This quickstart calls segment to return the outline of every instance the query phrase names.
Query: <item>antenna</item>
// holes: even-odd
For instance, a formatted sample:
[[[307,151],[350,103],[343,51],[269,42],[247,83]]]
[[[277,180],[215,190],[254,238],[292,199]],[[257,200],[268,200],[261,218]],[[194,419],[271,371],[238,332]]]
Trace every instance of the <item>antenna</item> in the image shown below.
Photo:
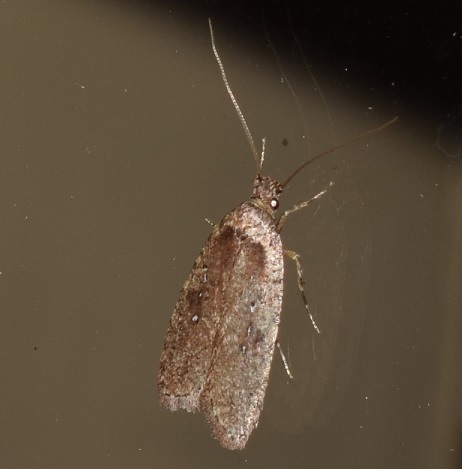
[[[260,172],[261,168],[261,164],[263,160],[263,154],[260,159],[253,139],[248,126],[243,114],[236,100],[228,82],[224,67],[217,51],[215,44],[213,31],[212,26],[211,20],[209,17],[209,25],[211,40],[212,48],[220,69],[223,80],[229,95],[238,115],[251,148],[257,167],[257,171]]]
[[[336,145],[328,150],[327,150],[316,155],[309,159],[299,167],[281,184],[282,188],[286,187],[289,182],[304,168],[309,164],[313,162],[321,157],[347,146],[362,138],[382,130],[397,121],[399,117],[394,117],[394,118],[382,125],[376,128],[362,133],[350,140],[341,144]]]
[[[260,158],[259,156],[254,141],[246,121],[228,82],[224,67],[217,51],[215,43],[211,19],[209,18],[209,25],[212,48],[221,72],[222,78],[232,102],[235,108],[251,148],[256,164],[258,173],[260,173],[262,166],[264,157],[265,145],[265,141],[263,138],[262,147],[262,153]],[[316,155],[309,159],[299,167],[281,184],[282,188],[286,187],[289,182],[305,167],[319,158],[335,151],[351,144],[358,140],[381,130],[387,127],[397,121],[399,117],[394,117],[393,119],[374,129],[362,133],[350,140],[344,143],[336,145],[329,149]]]

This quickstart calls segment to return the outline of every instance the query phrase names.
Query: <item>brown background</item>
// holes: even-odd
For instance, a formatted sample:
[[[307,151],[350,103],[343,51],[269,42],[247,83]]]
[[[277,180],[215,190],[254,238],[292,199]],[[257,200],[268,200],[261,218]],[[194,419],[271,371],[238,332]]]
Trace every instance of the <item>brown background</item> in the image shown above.
[[[462,160],[460,156],[460,33],[451,23],[460,17],[455,7],[443,2],[427,11],[388,4],[379,11],[367,11],[355,4],[274,3],[248,10],[238,3],[120,2],[48,1],[1,2],[0,8],[0,219],[0,466],[7,468],[187,468],[191,467],[452,468],[460,464],[460,365]],[[254,168],[250,151],[223,85],[210,45],[207,17],[213,18],[217,45],[230,81],[256,140],[267,137],[265,172],[281,180],[310,155],[400,115],[398,125],[314,164],[291,183],[282,201],[284,207],[311,197],[333,179],[335,186],[315,207],[292,216],[282,234],[286,247],[301,252],[309,300],[323,333],[315,338],[297,294],[293,267],[288,265],[280,340],[291,361],[296,380],[289,384],[277,355],[261,421],[243,453],[224,450],[211,437],[202,416],[168,412],[159,406],[155,381],[163,337],[180,288],[211,228],[203,218],[215,221],[250,194]],[[265,36],[261,13],[304,114],[305,124]],[[317,85],[296,46],[299,39]]]

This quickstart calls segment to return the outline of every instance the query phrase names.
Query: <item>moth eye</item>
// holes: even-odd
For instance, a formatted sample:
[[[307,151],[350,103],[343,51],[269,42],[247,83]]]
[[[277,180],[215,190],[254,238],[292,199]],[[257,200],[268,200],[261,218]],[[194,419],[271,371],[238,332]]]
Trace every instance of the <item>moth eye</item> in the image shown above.
[[[192,318],[191,319],[191,320],[193,324],[197,324],[199,320],[199,316],[196,314],[194,314]]]
[[[272,207],[275,211],[279,206],[279,202],[278,199],[274,198],[272,199],[271,199],[270,203],[271,209]]]

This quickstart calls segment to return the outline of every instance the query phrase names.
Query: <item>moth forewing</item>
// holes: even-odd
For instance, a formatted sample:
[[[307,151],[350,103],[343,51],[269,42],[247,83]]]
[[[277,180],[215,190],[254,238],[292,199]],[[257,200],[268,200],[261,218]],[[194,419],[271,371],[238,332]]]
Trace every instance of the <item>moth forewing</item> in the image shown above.
[[[181,408],[191,411],[199,410],[204,413],[214,435],[225,448],[242,449],[256,426],[262,409],[273,355],[282,305],[283,285],[283,254],[280,236],[276,229],[273,209],[259,196],[263,193],[268,196],[268,188],[261,189],[262,180],[267,185],[269,178],[260,178],[254,191],[254,197],[229,213],[213,231],[196,261],[189,277],[182,289],[166,335],[159,373],[159,388],[162,404],[174,411]],[[277,200],[278,194],[270,199]]]

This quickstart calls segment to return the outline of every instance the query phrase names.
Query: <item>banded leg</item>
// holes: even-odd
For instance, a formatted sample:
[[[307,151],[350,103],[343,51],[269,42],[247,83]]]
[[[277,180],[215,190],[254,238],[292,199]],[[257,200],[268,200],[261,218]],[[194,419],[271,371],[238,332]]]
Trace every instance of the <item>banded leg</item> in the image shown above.
[[[294,378],[292,374],[291,373],[287,358],[286,357],[278,340],[276,340],[276,345],[278,348],[281,358],[283,362],[284,367],[289,378],[292,379]]]
[[[304,304],[316,333],[320,333],[320,330],[315,321],[312,314],[311,314],[304,290],[303,272],[301,266],[299,254],[293,251],[286,250],[283,252],[295,262],[297,271],[297,281],[299,290],[303,300]],[[284,212],[279,218],[276,225],[276,228],[279,233],[282,229],[283,225],[289,214],[290,214],[308,206],[312,202],[318,199],[327,192],[328,189],[333,186],[334,182],[330,182],[328,186],[308,201],[300,202]],[[290,371],[289,365],[280,345],[279,340],[276,343],[284,365],[284,367],[290,379],[294,379]]]
[[[309,316],[312,323],[313,327],[318,334],[321,334],[320,330],[315,321],[313,316],[310,311],[308,302],[305,294],[303,285],[304,285],[303,277],[303,273],[300,261],[300,255],[294,251],[284,250],[284,254],[285,254],[289,257],[295,262],[297,271],[297,281],[299,290],[303,300],[304,304]]]
[[[288,216],[288,215],[308,206],[312,202],[318,199],[327,192],[328,189],[335,184],[331,181],[328,186],[309,200],[296,204],[281,214],[276,224],[276,228],[277,232],[281,231],[284,223]]]

